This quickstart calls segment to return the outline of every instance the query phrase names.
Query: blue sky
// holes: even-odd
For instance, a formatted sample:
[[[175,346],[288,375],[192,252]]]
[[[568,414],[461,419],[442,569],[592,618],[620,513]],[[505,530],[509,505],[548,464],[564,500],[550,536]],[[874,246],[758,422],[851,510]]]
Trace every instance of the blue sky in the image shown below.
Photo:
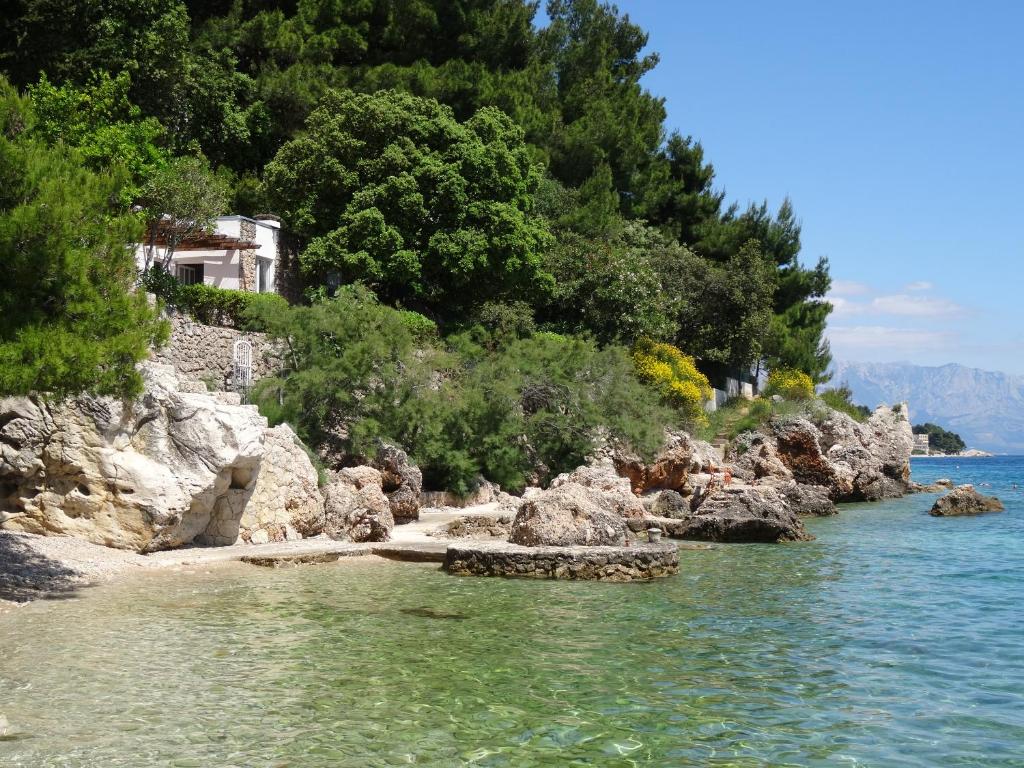
[[[701,140],[730,201],[766,200],[775,208],[788,194],[803,224],[803,259],[810,262],[825,254],[831,261],[836,309],[828,331],[836,356],[849,360],[906,361],[929,365],[954,362],[1024,375],[1024,229],[1021,225],[1024,175],[1024,2],[908,1],[838,3],[804,0],[704,2],[665,0],[619,0],[618,8],[650,33],[650,49],[659,52],[662,62],[645,80],[646,88],[667,100],[668,125]]]

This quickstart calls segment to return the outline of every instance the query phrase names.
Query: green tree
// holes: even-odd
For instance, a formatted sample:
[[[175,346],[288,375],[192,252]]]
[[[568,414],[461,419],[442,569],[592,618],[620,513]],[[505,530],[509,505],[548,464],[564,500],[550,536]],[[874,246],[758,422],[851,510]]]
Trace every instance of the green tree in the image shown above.
[[[128,172],[131,182],[122,188],[121,201],[127,206],[138,196],[139,185],[168,162],[169,154],[166,148],[166,130],[155,118],[142,116],[141,109],[129,100],[130,78],[126,72],[114,78],[104,72],[97,72],[85,87],[79,88],[69,83],[56,87],[45,75],[28,89],[34,115],[33,132],[51,144],[62,142],[77,149],[89,168],[98,171],[117,164]]]
[[[424,306],[443,316],[488,299],[536,296],[550,290],[551,279],[542,268],[542,251],[551,239],[542,219],[532,214],[532,196],[540,177],[524,145],[522,131],[497,109],[485,108],[463,124],[456,121],[451,110],[433,101],[391,91],[371,95],[331,91],[308,121],[306,133],[285,145],[265,170],[268,201],[307,243],[301,257],[303,268],[317,280],[363,281],[388,300]]]
[[[160,116],[162,104],[180,77],[189,43],[189,20],[185,4],[176,0],[19,0],[17,11],[5,12],[0,33],[0,66],[16,86],[25,87],[35,82],[45,73],[52,82],[85,86],[95,70],[115,75],[126,71],[131,77],[130,101],[141,106],[147,115]]]
[[[149,346],[165,338],[166,330],[146,301],[145,294],[133,290],[137,270],[130,244],[139,241],[138,220],[110,207],[125,180],[120,174],[88,171],[78,153],[63,145],[52,147],[32,137],[30,105],[0,78],[0,253],[4,254],[5,277],[0,292],[0,395],[48,392],[58,396],[87,392],[126,396],[139,392],[142,383],[134,365],[146,356]]]
[[[180,157],[174,159],[154,173],[141,190],[139,200],[148,223],[146,242],[145,270],[158,263],[165,271],[169,268],[176,248],[184,240],[199,233],[212,231],[214,220],[224,212],[229,196],[228,183],[211,171],[206,160],[200,157]],[[157,252],[157,235],[162,237],[165,247],[162,255]]]

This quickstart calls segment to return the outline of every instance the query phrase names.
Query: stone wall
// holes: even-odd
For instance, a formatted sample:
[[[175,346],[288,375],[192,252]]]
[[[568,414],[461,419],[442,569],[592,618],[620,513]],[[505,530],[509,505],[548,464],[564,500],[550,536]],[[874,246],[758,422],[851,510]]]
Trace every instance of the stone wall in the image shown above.
[[[257,254],[255,249],[244,249],[239,252],[239,290],[256,292],[256,264]],[[243,218],[240,222],[240,239],[252,242],[256,240],[256,223]]]
[[[678,572],[678,548],[674,543],[640,544],[630,547],[528,547],[505,543],[476,542],[472,545],[450,545],[446,552],[444,568],[448,573],[460,575],[529,577],[536,578],[594,580],[625,582],[669,576]]]
[[[240,331],[235,329],[204,325],[183,316],[173,316],[170,320],[172,327],[171,336],[167,345],[151,354],[152,360],[173,366],[179,377],[186,383],[203,382],[220,390],[230,391],[234,389],[234,345],[237,340],[248,340],[252,345],[252,378],[253,382],[274,374],[280,366],[280,358],[277,350],[264,334]]]

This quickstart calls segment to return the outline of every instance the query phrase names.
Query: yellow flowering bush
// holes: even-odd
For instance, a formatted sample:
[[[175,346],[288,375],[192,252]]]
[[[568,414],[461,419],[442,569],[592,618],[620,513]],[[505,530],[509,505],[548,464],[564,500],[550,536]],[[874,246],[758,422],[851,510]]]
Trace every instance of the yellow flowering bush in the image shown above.
[[[702,425],[708,422],[703,406],[704,401],[710,399],[713,395],[709,380],[697,369],[694,359],[670,344],[656,342],[645,338],[637,343],[633,353],[633,362],[639,378],[656,389],[668,403],[680,410],[688,421],[694,424]]]
[[[778,394],[786,399],[795,400],[803,400],[810,399],[814,394],[814,385],[810,375],[794,369],[780,369],[771,372],[767,381],[766,394]]]

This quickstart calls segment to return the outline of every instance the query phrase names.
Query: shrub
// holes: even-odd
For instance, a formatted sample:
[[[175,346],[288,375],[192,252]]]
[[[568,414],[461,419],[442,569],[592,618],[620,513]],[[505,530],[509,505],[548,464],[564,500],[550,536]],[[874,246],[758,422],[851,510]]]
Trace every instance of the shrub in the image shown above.
[[[814,385],[810,375],[794,369],[778,369],[771,372],[768,378],[765,393],[769,395],[777,394],[786,399],[795,400],[806,400],[814,397]]]
[[[396,310],[400,320],[417,342],[424,343],[432,342],[437,340],[439,335],[437,324],[429,318],[417,312],[409,310]]]
[[[858,422],[864,422],[871,414],[871,410],[866,406],[854,404],[852,400],[852,391],[846,385],[825,390],[820,393],[820,398],[829,408],[845,413]]]
[[[273,307],[287,307],[287,301],[276,293],[254,293],[238,290],[224,289],[201,283],[184,285],[158,265],[154,265],[143,275],[142,284],[145,289],[162,299],[167,307],[189,315],[198,322],[209,325],[217,325],[254,330],[266,330],[259,319]]]
[[[466,492],[481,474],[511,490],[521,489],[529,479],[541,480],[579,465],[594,448],[598,435],[604,434],[649,457],[660,445],[665,424],[672,422],[672,412],[658,403],[656,394],[639,382],[626,350],[618,347],[599,349],[593,341],[544,333],[513,341],[493,352],[475,343],[468,333],[448,339],[448,349],[416,343],[400,311],[381,305],[368,290],[350,287],[311,307],[294,307],[264,319],[272,335],[287,340],[289,369],[279,378],[261,380],[254,392],[263,414],[272,422],[287,421],[312,445],[337,454],[366,455],[381,438],[401,445],[421,468],[428,486]]]
[[[694,359],[670,344],[660,343],[644,338],[637,343],[633,353],[633,361],[639,379],[652,386],[668,404],[679,410],[687,422],[696,425],[707,424],[707,417],[702,404],[713,396],[709,380],[697,369]]]

